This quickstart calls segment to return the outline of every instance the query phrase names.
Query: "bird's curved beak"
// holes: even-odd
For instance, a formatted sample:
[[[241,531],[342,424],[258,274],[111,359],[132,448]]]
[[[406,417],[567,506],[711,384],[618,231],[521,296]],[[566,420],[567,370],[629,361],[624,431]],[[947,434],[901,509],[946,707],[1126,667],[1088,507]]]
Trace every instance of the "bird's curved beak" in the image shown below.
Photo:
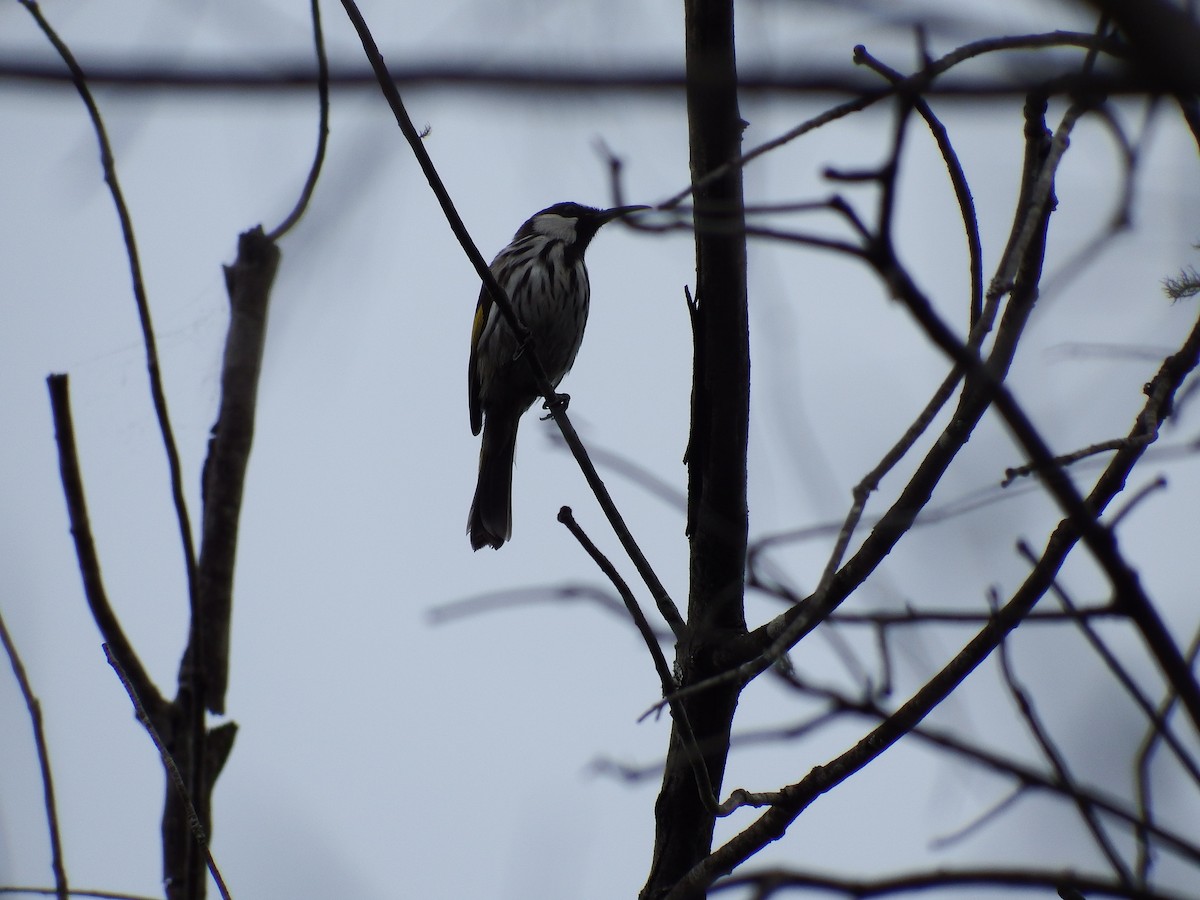
[[[599,218],[602,224],[636,211],[649,209],[652,207],[645,205],[632,205],[613,208],[605,210],[600,213]]]

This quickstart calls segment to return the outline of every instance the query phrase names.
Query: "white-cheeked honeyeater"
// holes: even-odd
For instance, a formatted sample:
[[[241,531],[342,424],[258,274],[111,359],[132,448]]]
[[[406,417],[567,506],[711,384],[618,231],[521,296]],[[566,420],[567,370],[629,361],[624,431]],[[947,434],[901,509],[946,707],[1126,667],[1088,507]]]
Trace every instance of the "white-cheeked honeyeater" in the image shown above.
[[[533,347],[552,387],[556,387],[572,366],[582,341],[589,308],[590,287],[583,253],[602,225],[630,212],[648,207],[630,206],[601,210],[570,202],[552,205],[529,218],[491,264],[491,271],[508,296],[517,319],[529,330]],[[488,545],[497,549],[512,536],[511,490],[515,445],[520,418],[539,395],[532,370],[506,321],[485,286],[480,293],[473,325],[468,375],[470,420],[473,434],[483,432],[477,485],[467,527],[473,549]]]

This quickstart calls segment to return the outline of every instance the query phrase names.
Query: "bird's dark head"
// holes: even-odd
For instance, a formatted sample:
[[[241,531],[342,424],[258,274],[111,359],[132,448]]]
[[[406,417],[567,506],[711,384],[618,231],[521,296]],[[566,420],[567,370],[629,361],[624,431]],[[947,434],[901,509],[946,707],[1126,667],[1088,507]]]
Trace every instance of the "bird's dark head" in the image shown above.
[[[571,202],[562,202],[541,210],[524,223],[514,239],[538,235],[554,240],[560,240],[568,245],[577,253],[582,253],[601,226],[614,219],[634,211],[650,208],[646,206],[627,206],[608,209],[598,209]]]

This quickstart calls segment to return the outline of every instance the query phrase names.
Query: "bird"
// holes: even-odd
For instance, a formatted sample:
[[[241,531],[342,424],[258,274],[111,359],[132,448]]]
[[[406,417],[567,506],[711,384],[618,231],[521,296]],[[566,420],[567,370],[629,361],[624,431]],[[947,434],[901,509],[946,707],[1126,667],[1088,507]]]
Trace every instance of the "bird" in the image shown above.
[[[516,316],[532,336],[532,347],[554,389],[572,367],[582,341],[589,307],[590,287],[583,254],[602,225],[646,206],[627,206],[599,209],[572,202],[559,202],[532,215],[517,231],[511,241],[494,259],[489,268],[508,296]],[[480,292],[473,323],[468,378],[470,423],[473,435],[482,434],[477,484],[466,527],[474,551],[486,545],[499,549],[512,535],[511,488],[516,439],[520,418],[539,395],[534,374],[520,344],[485,285]]]

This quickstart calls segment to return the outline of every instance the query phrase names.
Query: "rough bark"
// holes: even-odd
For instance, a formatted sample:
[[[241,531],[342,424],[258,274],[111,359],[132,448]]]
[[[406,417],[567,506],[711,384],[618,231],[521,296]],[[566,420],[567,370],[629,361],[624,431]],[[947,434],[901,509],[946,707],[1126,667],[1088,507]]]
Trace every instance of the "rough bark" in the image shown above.
[[[739,154],[743,124],[738,110],[733,0],[685,0],[689,131],[696,229],[697,277],[693,314],[694,366],[691,428],[688,451],[689,483],[688,524],[691,554],[687,634],[679,646],[676,668],[684,687],[715,674],[715,651],[730,638],[744,634],[743,588],[747,533],[746,467],[749,403],[749,354],[744,223],[741,169],[734,167],[715,178],[706,177]],[[703,796],[677,725],[672,732],[663,784],[656,806],[656,837],[651,874],[640,897],[649,900],[662,895],[710,852],[715,821],[712,800]],[[719,790],[726,762],[731,724],[742,685],[730,684],[688,697],[683,704],[713,788]]]

